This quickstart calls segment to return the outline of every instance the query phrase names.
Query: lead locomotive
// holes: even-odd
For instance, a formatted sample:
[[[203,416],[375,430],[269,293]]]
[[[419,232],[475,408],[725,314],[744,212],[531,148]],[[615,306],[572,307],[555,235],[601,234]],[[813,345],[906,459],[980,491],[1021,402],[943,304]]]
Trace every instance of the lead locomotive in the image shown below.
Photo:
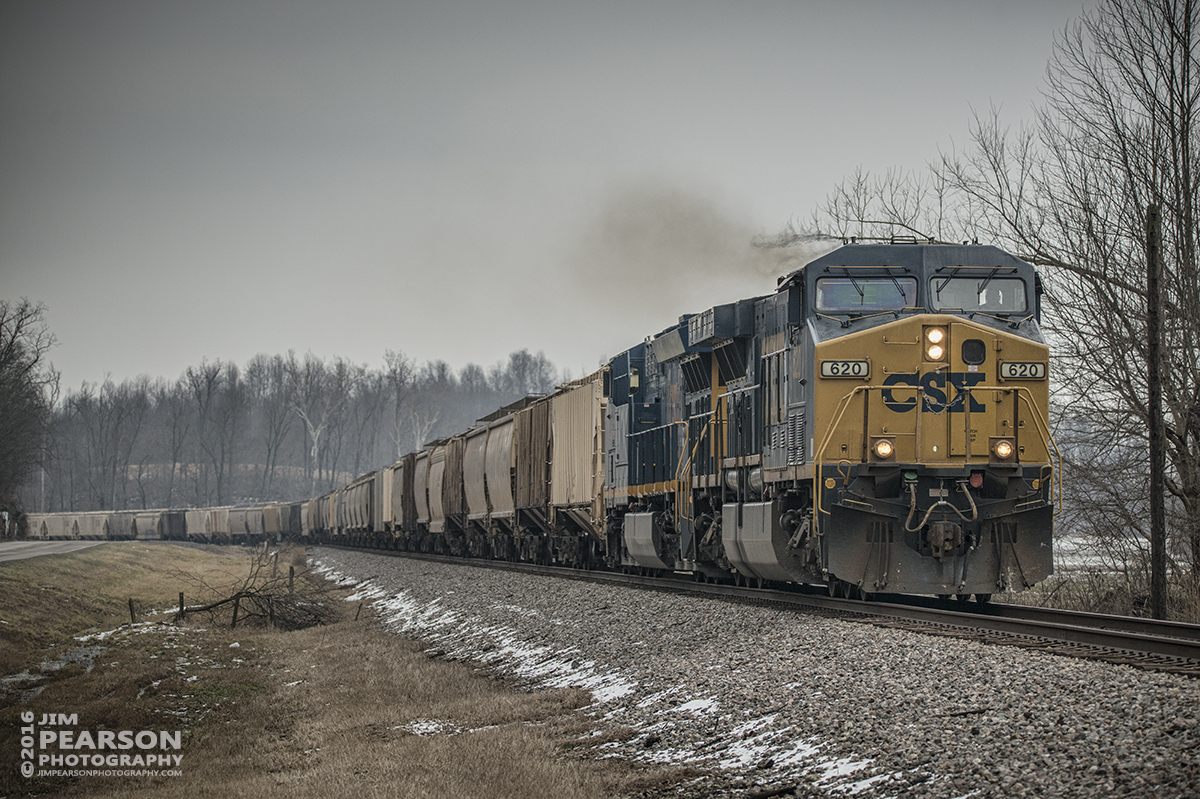
[[[619,530],[626,559],[642,566],[699,570],[714,576],[735,572],[752,579],[827,584],[833,593],[909,592],[989,598],[993,591],[1031,586],[1052,573],[1053,445],[1048,426],[1048,350],[1039,327],[1041,285],[1033,267],[992,246],[856,244],[840,248],[780,280],[776,294],[712,308],[613,359],[605,499],[610,515],[610,541]]]

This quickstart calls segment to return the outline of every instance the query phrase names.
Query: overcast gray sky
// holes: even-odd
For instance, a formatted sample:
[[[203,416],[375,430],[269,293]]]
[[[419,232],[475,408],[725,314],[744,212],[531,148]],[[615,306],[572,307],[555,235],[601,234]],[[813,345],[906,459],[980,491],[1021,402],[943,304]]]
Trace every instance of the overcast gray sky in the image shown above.
[[[60,344],[51,354],[67,385],[143,374],[173,378],[203,358],[244,362],[258,352],[310,351],[377,366],[389,347],[417,358],[489,365],[525,346],[577,374],[666,326],[679,314],[772,289],[774,266],[748,257],[747,238],[805,217],[853,169],[921,168],[942,149],[966,142],[970,109],[1000,105],[1013,122],[1032,116],[1055,33],[1092,3],[1079,0],[852,2],[413,2],[6,0],[0,6],[0,298],[44,300]]]

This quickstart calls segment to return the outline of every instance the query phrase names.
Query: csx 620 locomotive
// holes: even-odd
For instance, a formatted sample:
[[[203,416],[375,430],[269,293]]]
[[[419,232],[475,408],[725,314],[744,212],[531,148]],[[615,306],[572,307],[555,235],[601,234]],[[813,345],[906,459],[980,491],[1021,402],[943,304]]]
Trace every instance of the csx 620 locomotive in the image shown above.
[[[911,244],[848,244],[780,279],[777,292],[692,314],[605,363],[597,372],[540,397],[527,397],[479,420],[472,428],[440,440],[320,497],[287,504],[138,514],[136,523],[126,514],[30,517],[34,536],[133,535],[237,542],[292,535],[310,540],[597,567],[694,573],[697,577],[825,585],[836,595],[910,592],[987,599],[997,590],[1029,587],[1052,573],[1052,520],[1060,489],[1048,419],[1048,351],[1038,327],[1040,286],[1033,267],[994,247]]]
[[[1040,282],[1032,266],[990,245],[850,244],[781,279],[776,294],[713,308],[690,318],[613,360],[606,493],[611,538],[619,529],[627,558],[643,566],[695,569],[716,576],[735,573],[749,579],[824,584],[834,593],[913,592],[987,599],[996,590],[1031,586],[1052,573],[1052,523],[1056,494],[1053,443],[1048,426],[1048,350],[1039,328]]]

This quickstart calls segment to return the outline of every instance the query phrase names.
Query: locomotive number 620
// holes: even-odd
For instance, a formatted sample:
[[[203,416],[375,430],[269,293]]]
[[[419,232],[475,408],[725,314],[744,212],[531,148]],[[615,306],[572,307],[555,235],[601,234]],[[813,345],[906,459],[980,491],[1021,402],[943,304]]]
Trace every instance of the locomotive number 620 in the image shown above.
[[[999,366],[999,374],[1002,379],[1016,380],[1021,379],[1045,379],[1047,370],[1045,362],[1002,362]]]
[[[870,373],[870,362],[866,360],[826,360],[821,362],[821,376],[828,378],[868,378]]]

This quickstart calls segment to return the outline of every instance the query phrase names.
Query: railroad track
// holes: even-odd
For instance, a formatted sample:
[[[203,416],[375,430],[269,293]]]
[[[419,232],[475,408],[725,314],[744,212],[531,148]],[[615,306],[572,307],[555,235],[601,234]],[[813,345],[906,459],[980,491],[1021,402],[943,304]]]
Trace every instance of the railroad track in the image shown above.
[[[1200,677],[1200,625],[1017,605],[991,603],[983,605],[911,595],[877,595],[866,601],[831,597],[796,589],[756,588],[696,581],[679,575],[649,576],[419,553],[326,545],[341,549],[486,568],[497,569],[735,601],[819,611],[860,619],[874,625],[1025,647],[1065,655],[1125,664],[1147,669]]]

